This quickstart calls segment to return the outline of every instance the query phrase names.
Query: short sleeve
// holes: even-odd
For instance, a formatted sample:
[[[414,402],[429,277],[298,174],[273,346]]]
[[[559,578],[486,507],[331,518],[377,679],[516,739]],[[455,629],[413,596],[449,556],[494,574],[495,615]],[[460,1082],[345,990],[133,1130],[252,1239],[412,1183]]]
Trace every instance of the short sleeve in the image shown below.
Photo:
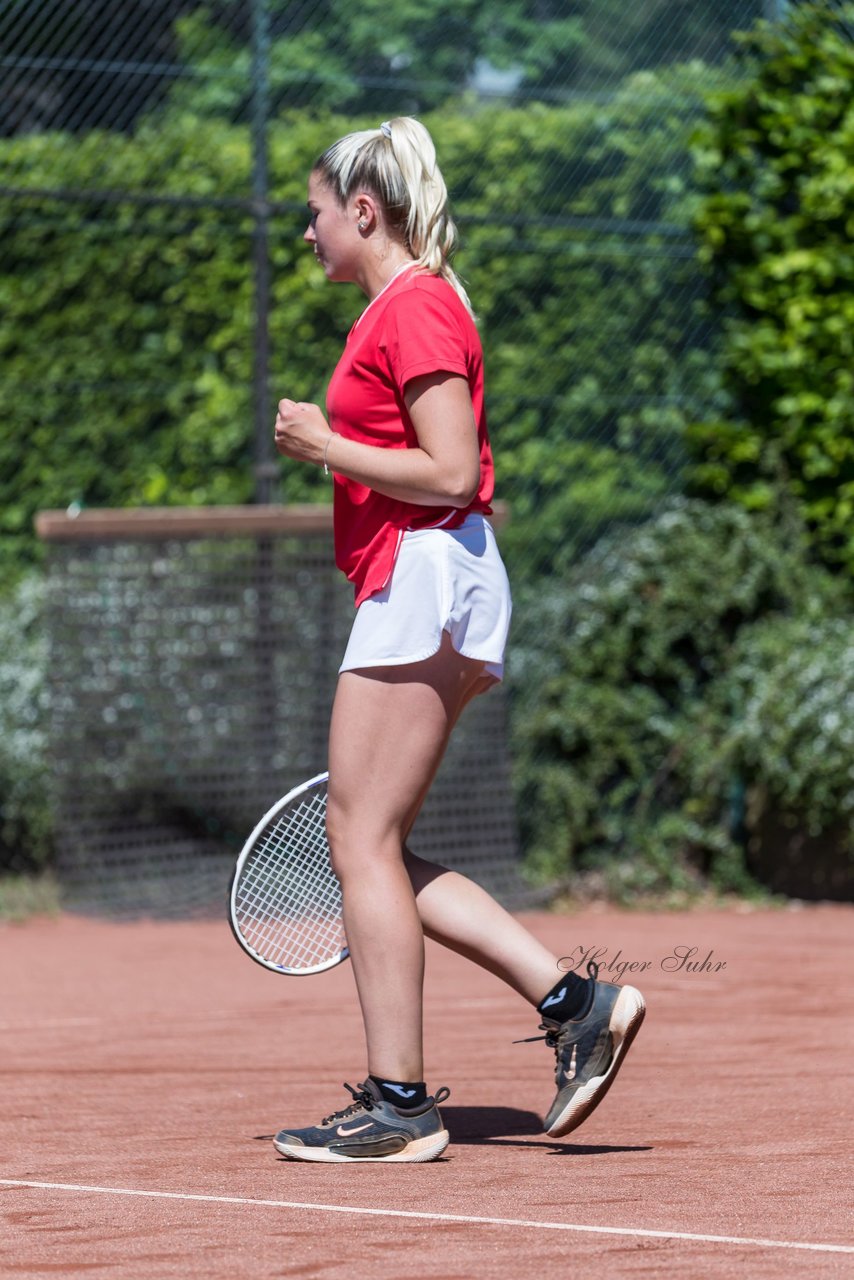
[[[402,388],[415,376],[443,371],[469,377],[470,363],[469,339],[457,309],[463,307],[448,282],[428,276],[416,282],[414,287],[399,293],[390,303],[386,313],[382,343],[395,383]],[[439,284],[440,290],[429,286]]]

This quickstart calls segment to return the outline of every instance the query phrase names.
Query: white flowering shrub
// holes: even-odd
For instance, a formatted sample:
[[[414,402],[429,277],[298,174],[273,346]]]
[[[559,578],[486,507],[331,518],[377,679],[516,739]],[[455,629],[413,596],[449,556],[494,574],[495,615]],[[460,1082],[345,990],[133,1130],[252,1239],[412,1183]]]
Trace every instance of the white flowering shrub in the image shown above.
[[[0,872],[32,870],[46,866],[52,851],[48,754],[47,638],[44,625],[45,583],[40,575],[34,574],[21,580],[12,591],[0,598]]]

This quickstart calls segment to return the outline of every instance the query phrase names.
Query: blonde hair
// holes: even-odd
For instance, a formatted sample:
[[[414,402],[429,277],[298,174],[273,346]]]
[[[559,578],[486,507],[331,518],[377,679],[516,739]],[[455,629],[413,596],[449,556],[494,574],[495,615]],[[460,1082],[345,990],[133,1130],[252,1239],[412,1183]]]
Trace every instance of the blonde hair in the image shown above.
[[[465,289],[449,262],[457,243],[456,227],[450,215],[447,187],[436,161],[435,146],[426,127],[413,117],[399,117],[383,123],[378,129],[350,133],[331,145],[319,158],[313,168],[343,205],[359,190],[368,191],[379,200],[389,230],[398,235],[419,266],[446,279],[453,287],[471,314],[472,308]]]

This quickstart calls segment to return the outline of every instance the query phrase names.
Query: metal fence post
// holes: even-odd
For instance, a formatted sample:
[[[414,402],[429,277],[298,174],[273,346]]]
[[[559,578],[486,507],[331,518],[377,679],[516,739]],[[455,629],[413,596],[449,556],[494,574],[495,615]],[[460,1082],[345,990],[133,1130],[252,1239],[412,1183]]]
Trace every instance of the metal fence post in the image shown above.
[[[278,471],[273,455],[269,389],[270,350],[269,327],[271,272],[269,245],[270,206],[269,197],[269,150],[268,146],[270,30],[268,0],[252,0],[252,76],[251,121],[253,240],[255,321],[253,406],[254,410],[254,501],[260,504],[272,503],[276,495]]]

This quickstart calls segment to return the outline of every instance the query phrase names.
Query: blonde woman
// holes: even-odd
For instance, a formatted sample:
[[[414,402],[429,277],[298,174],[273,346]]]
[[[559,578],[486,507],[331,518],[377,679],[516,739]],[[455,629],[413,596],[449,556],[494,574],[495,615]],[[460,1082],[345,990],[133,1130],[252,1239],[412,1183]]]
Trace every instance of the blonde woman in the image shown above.
[[[328,838],[342,888],[345,926],[365,1028],[368,1074],[348,1105],[315,1126],[278,1132],[275,1147],[296,1160],[421,1162],[439,1157],[449,1141],[438,1107],[449,1091],[428,1092],[424,1077],[421,1017],[425,936],[436,940],[501,977],[538,1011],[545,1041],[555,1050],[557,1093],[544,1125],[552,1137],[575,1129],[604,1096],[644,1015],[643,999],[635,989],[597,982],[595,965],[583,977],[562,971],[557,958],[475,883],[454,872],[416,857],[406,842],[464,705],[501,679],[511,603],[507,578],[488,518],[493,491],[493,462],[485,415],[482,349],[468,299],[449,262],[456,235],[431,136],[414,118],[398,118],[339,139],[317,160],[308,182],[310,221],[304,237],[330,281],[356,283],[368,298],[328,386],[327,418],[318,406],[281,399],[274,431],[278,452],[333,473],[336,562],[354,586],[357,613],[339,674],[329,734]]]

